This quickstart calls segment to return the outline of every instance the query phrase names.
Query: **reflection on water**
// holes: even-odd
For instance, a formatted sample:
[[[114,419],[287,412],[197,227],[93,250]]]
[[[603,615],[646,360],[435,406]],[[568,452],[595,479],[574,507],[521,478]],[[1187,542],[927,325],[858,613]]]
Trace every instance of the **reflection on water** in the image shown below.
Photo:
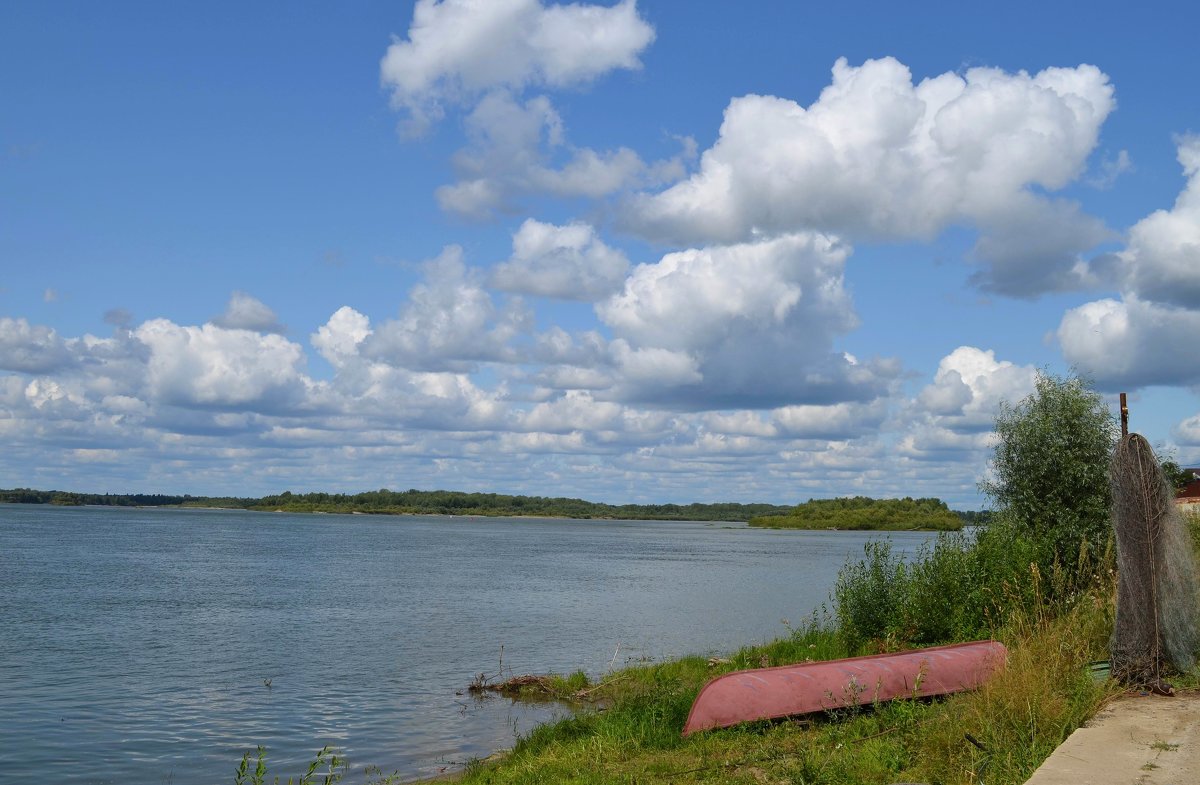
[[[192,510],[125,509],[0,505],[0,758],[3,780],[67,783],[227,783],[244,750],[265,745],[273,774],[296,775],[323,744],[335,745],[358,770],[367,765],[422,776],[511,745],[515,734],[566,710],[560,707],[516,705],[503,698],[474,702],[458,694],[478,672],[496,673],[502,655],[505,672],[603,672],[619,650],[617,663],[723,651],[783,635],[782,619],[800,620],[825,600],[837,569],[868,537],[858,533],[751,530],[735,524],[301,515]],[[914,550],[928,535],[889,534],[899,551]]]

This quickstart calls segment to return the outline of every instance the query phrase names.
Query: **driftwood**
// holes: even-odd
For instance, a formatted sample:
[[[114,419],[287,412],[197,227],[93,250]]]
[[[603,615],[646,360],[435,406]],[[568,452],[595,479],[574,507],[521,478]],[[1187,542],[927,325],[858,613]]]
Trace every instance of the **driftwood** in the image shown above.
[[[469,694],[479,697],[491,694],[496,694],[516,700],[552,700],[572,702],[602,703],[604,698],[595,694],[602,689],[625,678],[628,674],[621,674],[577,690],[566,689],[564,681],[560,676],[527,674],[511,677],[502,681],[494,682],[485,674],[480,673],[466,690]]]
[[[468,686],[467,691],[472,694],[496,693],[509,697],[516,697],[533,694],[555,697],[561,694],[553,678],[545,675],[536,675],[530,674],[515,676],[500,682],[490,682],[481,674]]]
[[[602,678],[594,684],[589,684],[587,678],[583,679],[584,687],[577,689],[571,689],[571,681],[556,674],[539,675],[535,674],[511,675],[507,679],[503,679],[505,668],[503,660],[504,646],[500,645],[499,668],[495,675],[479,672],[465,690],[475,697],[497,694],[516,700],[549,700],[596,703],[602,700],[595,694],[604,687],[625,678],[628,674],[618,674],[610,678]],[[620,649],[619,643],[613,657],[614,662]],[[461,691],[455,694],[463,695]]]

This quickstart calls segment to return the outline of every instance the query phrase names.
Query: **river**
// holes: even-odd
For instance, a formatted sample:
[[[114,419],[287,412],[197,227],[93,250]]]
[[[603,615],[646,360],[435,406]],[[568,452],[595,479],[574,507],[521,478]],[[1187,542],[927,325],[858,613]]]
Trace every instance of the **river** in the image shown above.
[[[296,776],[322,745],[335,745],[357,771],[368,764],[406,776],[427,776],[512,745],[515,735],[565,710],[551,706],[524,706],[499,698],[477,702],[459,693],[477,673],[604,672],[608,667],[691,654],[722,653],[787,634],[784,619],[799,623],[827,599],[839,566],[875,534],[757,530],[740,524],[414,516],[304,515],[231,511],[0,505],[0,780],[16,782],[206,785],[229,782],[244,750],[266,746],[271,775]],[[896,550],[909,553],[932,535],[890,532]]]

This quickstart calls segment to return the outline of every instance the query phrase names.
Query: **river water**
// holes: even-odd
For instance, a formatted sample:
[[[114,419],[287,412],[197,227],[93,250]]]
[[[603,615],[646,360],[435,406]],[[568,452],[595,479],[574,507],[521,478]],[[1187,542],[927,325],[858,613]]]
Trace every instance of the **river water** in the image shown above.
[[[565,710],[459,696],[475,674],[588,671],[687,654],[722,653],[787,634],[783,619],[799,623],[827,599],[838,568],[873,535],[848,532],[769,531],[722,523],[585,521],[542,519],[302,515],[201,510],[0,506],[0,781],[23,782],[207,785],[230,782],[243,751],[264,745],[272,775],[297,776],[323,744],[336,746],[356,770],[368,765],[423,777],[512,745],[515,735]],[[929,534],[887,534],[898,551],[912,552]]]

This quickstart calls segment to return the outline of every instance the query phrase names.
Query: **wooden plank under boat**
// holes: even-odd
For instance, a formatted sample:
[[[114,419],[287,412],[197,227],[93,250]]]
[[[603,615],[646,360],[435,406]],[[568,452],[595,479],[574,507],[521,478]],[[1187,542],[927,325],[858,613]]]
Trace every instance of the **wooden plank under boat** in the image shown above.
[[[742,722],[780,718],[904,698],[929,697],[976,689],[1005,664],[1007,648],[993,639],[891,653],[734,672],[713,679],[702,688],[695,701],[683,730],[684,736],[700,731],[732,726]]]

